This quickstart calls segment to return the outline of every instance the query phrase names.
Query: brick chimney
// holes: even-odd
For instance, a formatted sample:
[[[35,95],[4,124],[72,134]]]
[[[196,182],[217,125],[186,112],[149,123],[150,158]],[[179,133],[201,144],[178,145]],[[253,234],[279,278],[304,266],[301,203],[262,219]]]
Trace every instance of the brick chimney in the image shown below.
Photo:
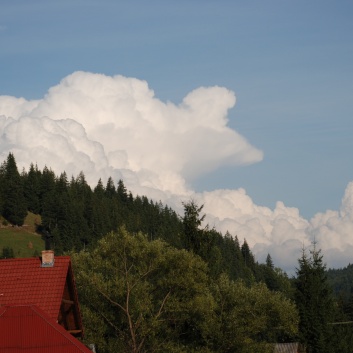
[[[42,262],[41,267],[53,267],[54,265],[54,251],[52,250],[50,245],[52,236],[46,229],[45,231],[44,229],[43,234],[45,238],[45,250],[42,251]]]
[[[42,262],[41,267],[53,267],[54,265],[54,260],[55,262],[54,255],[54,251],[52,250],[43,250],[42,253]]]

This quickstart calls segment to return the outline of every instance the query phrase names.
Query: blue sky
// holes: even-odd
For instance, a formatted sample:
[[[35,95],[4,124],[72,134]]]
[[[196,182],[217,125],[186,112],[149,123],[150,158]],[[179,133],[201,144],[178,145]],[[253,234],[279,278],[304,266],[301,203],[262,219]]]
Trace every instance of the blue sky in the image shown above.
[[[353,178],[352,152],[353,148],[353,40],[353,1],[272,1],[195,1],[137,1],[77,0],[47,1],[2,0],[0,7],[0,96],[24,97],[28,100],[42,99],[50,88],[75,71],[84,71],[112,76],[121,75],[147,81],[149,87],[161,101],[179,104],[188,93],[200,87],[218,86],[225,87],[236,94],[237,103],[228,113],[228,126],[246,138],[250,144],[263,152],[263,161],[244,166],[221,165],[216,169],[188,181],[196,192],[215,190],[244,188],[256,205],[274,208],[277,201],[283,201],[286,206],[298,208],[304,218],[309,219],[319,212],[339,209],[346,186]]]
[[[33,99],[42,97],[50,87],[56,84],[65,76],[77,70],[134,77],[145,80],[161,100],[177,103],[191,90],[200,86],[220,85],[233,90],[237,97],[237,105],[230,113],[230,126],[236,128],[253,144],[264,152],[264,160],[256,165],[238,168],[223,168],[192,182],[197,190],[219,187],[244,187],[257,203],[272,207],[278,199],[290,206],[298,207],[305,216],[310,217],[316,212],[330,208],[337,209],[346,184],[353,179],[353,165],[350,157],[353,149],[353,98],[353,4],[349,1],[151,1],[12,1],[2,1],[0,16],[0,62],[2,69],[0,75],[0,94]]]

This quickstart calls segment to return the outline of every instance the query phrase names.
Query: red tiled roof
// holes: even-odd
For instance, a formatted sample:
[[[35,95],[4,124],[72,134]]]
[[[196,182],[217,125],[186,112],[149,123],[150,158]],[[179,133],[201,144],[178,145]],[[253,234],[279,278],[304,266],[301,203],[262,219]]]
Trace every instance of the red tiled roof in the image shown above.
[[[41,267],[41,260],[39,257],[35,258],[21,258],[0,260],[0,306],[8,304],[35,304],[47,314],[52,319],[57,321],[67,276],[70,267],[70,257],[66,256],[55,257],[55,262],[53,267]]]
[[[54,321],[43,311],[34,305],[9,305],[0,307],[0,348],[1,353],[24,353],[28,352],[45,353],[92,353],[87,347],[78,340],[72,336],[61,326]]]

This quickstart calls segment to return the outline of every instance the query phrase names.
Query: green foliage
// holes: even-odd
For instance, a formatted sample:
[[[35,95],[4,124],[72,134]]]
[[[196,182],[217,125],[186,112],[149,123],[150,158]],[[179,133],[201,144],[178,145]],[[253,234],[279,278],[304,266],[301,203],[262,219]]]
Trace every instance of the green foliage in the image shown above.
[[[87,267],[87,281],[99,281],[106,286],[101,291],[88,293],[92,300],[87,302],[83,309],[89,321],[95,323],[91,328],[91,338],[99,341],[106,351],[113,351],[136,348],[136,342],[140,342],[141,347],[156,347],[157,351],[183,352],[190,351],[206,352],[217,351],[216,342],[221,342],[222,326],[217,316],[218,305],[211,291],[210,283],[225,275],[231,282],[242,279],[249,288],[257,282],[264,282],[272,291],[279,290],[288,294],[289,279],[269,261],[263,265],[257,263],[246,241],[240,246],[237,236],[233,236],[227,232],[225,236],[208,226],[201,228],[205,216],[201,214],[203,207],[192,201],[184,203],[184,215],[181,219],[171,208],[150,200],[145,196],[132,196],[121,179],[115,187],[112,178],[108,178],[106,185],[100,179],[93,191],[87,183],[83,172],[69,181],[65,172],[58,176],[46,166],[42,171],[32,164],[28,172],[18,174],[14,157],[10,154],[8,160],[0,166],[0,213],[9,217],[7,195],[16,195],[18,208],[38,212],[37,227],[50,232],[53,240],[52,245],[57,255],[73,249],[77,250],[88,249],[92,254],[103,253],[101,238],[112,231],[120,242],[118,247],[115,243],[99,261],[116,257],[123,241],[136,252],[128,256],[129,262],[132,258],[138,265],[133,265],[125,278],[126,283],[139,277],[133,270],[151,258],[150,264],[154,269],[134,285],[133,296],[129,297],[130,317],[112,302],[122,294],[113,292],[118,282],[108,283],[109,273],[114,270],[107,267],[101,273],[102,279]],[[259,335],[245,339],[243,351],[250,351],[255,347],[264,351],[268,345],[269,337]],[[37,246],[33,240],[30,255],[39,254],[44,245]],[[102,301],[102,307],[92,308],[91,304],[103,299],[105,293],[112,301]],[[14,249],[15,256],[24,256],[12,242],[3,245]],[[9,175],[15,175],[16,185],[5,182]],[[82,251],[79,256],[92,256]],[[131,326],[131,322],[135,322],[136,333]],[[86,259],[93,266],[95,259]],[[162,310],[157,320],[156,316],[162,306]],[[160,337],[167,337],[161,343]],[[121,290],[128,290],[123,285]],[[21,242],[17,236],[16,242]],[[150,257],[145,257],[150,252]]]
[[[224,274],[216,281],[214,288],[214,296],[218,305],[217,308],[217,316],[219,319],[219,335],[214,348],[216,352],[263,352],[264,347],[270,347],[265,343],[282,342],[289,342],[296,338],[298,321],[298,315],[295,304],[278,292],[271,292],[262,282],[249,287],[242,281],[231,282]]]
[[[336,309],[332,327],[332,333],[330,337],[331,346],[335,348],[335,352],[344,353],[349,353],[352,351],[353,339],[353,285],[353,265],[349,264],[347,267],[340,269],[329,269],[327,272],[328,283],[332,287],[336,303]]]
[[[246,241],[246,239],[244,239],[244,242],[242,246],[241,247],[241,252],[243,256],[244,261],[246,265],[247,266],[252,269],[256,268],[255,267],[255,260],[253,254],[252,254],[248,245]]]
[[[329,337],[330,345],[330,352],[335,353],[351,353],[353,344],[353,337],[352,322],[343,320],[343,321],[340,320],[332,326],[332,330]]]
[[[101,179],[92,191],[82,172],[76,178],[72,177],[70,183],[65,172],[58,176],[48,167],[44,167],[43,171],[38,170],[37,166],[31,164],[28,172],[23,171],[20,177],[17,171],[14,156],[10,154],[7,162],[3,163],[0,168],[0,210],[5,217],[4,222],[15,220],[9,211],[12,206],[27,212],[26,205],[29,211],[40,213],[42,222],[39,227],[50,232],[54,236],[53,243],[54,249],[58,255],[74,248],[78,250],[89,247],[94,245],[96,241],[111,231],[115,231],[124,225],[127,230],[134,233],[141,232],[147,235],[149,240],[162,239],[178,249],[185,248],[202,257],[208,264],[211,275],[215,278],[225,271],[232,279],[247,278],[247,283],[254,282],[255,276],[256,264],[252,263],[251,268],[242,258],[238,241],[229,234],[224,236],[213,229],[200,228],[205,215],[200,216],[203,206],[199,207],[193,200],[184,204],[185,213],[182,219],[171,209],[160,202],[156,203],[143,196],[133,197],[127,190],[121,179],[116,188],[112,179],[109,177],[105,188]],[[9,171],[16,176],[16,185],[5,183]],[[6,197],[12,193],[18,197]],[[22,219],[16,221],[18,225],[24,221]],[[247,254],[253,258],[249,249]],[[12,210],[13,215],[20,214]]]
[[[287,278],[277,275],[275,267],[257,264],[246,242],[240,247],[238,239],[227,232],[225,236],[208,226],[201,228],[205,216],[201,214],[203,206],[199,206],[192,200],[184,204],[184,215],[181,219],[174,210],[160,203],[151,201],[145,196],[132,196],[120,179],[115,187],[113,179],[109,177],[105,187],[100,179],[93,191],[87,183],[83,172],[69,181],[65,172],[57,176],[48,166],[41,171],[31,163],[28,173],[23,171],[21,175],[18,174],[14,157],[11,153],[6,161],[0,167],[0,212],[5,218],[2,223],[13,221],[21,213],[17,210],[26,211],[38,212],[42,218],[38,227],[50,232],[53,237],[52,245],[57,255],[72,249],[78,250],[93,247],[96,242],[106,234],[123,226],[131,233],[143,232],[149,240],[162,239],[175,248],[191,251],[206,261],[212,278],[216,278],[222,273],[226,273],[231,280],[244,279],[247,284],[263,281],[273,290],[283,290],[283,284],[289,283]],[[16,221],[18,225],[23,222],[23,216]],[[5,182],[8,180],[18,180],[15,184]],[[7,175],[15,175],[11,179]]]
[[[2,252],[2,256],[1,254],[0,259],[6,259],[13,258],[15,257],[13,248],[6,246],[7,247],[3,247]]]
[[[172,245],[180,246],[180,234],[181,224],[177,215],[170,208],[151,202],[145,197],[133,199],[132,194],[128,194],[122,180],[119,180],[117,189],[113,181],[110,177],[105,188],[100,179],[93,191],[87,183],[82,172],[75,178],[68,182],[65,171],[58,177],[46,166],[42,172],[31,164],[29,172],[23,172],[22,177],[25,185],[24,192],[29,210],[39,210],[42,217],[42,223],[40,227],[54,234],[54,248],[57,254],[74,248],[78,250],[93,244],[104,235],[124,225],[131,231],[137,232],[142,230],[149,235],[149,239],[168,239]]]
[[[189,201],[191,202],[183,203],[184,209],[183,225],[184,229],[184,239],[185,237],[184,243],[186,249],[192,251],[196,254],[200,254],[202,250],[201,248],[203,244],[203,239],[204,232],[200,227],[206,215],[201,216],[200,213],[203,209],[203,205],[199,207],[194,200]]]
[[[97,247],[92,253],[84,252],[72,255],[80,298],[85,310],[88,340],[96,339],[100,344],[100,350],[107,352],[113,348],[131,352],[146,352],[150,350],[157,352],[180,351],[178,347],[191,346],[203,346],[209,329],[208,322],[212,321],[212,310],[214,303],[207,286],[206,264],[190,253],[173,248],[158,240],[150,242],[141,233],[131,237],[123,228],[116,233],[111,233],[98,242]]]
[[[294,298],[293,289],[292,283],[285,272],[279,268],[274,266],[273,264],[269,265],[267,262],[266,264],[256,264],[254,273],[255,275],[256,282],[264,282],[269,289],[273,291],[279,291],[285,294],[289,298]]]
[[[332,287],[333,290],[336,297],[346,305],[351,299],[353,291],[353,265],[350,264],[344,268],[338,269],[328,269],[327,274],[328,281]]]
[[[38,214],[41,212],[40,203],[40,188],[41,172],[37,169],[39,168],[31,163],[30,168],[28,173],[24,173],[22,174],[24,186],[24,195],[26,199],[28,207],[28,211]]]
[[[181,219],[171,208],[150,200],[145,196],[132,196],[120,179],[117,186],[109,177],[105,187],[100,179],[93,191],[82,173],[68,181],[65,171],[58,176],[46,166],[41,172],[32,163],[29,172],[18,174],[14,158],[11,154],[7,161],[0,166],[0,213],[10,218],[8,196],[17,197],[18,208],[38,212],[36,226],[51,233],[56,255],[71,250],[85,323],[88,342],[96,342],[101,352],[127,351],[136,352],[265,352],[273,350],[273,342],[295,339],[297,318],[295,308],[289,300],[291,294],[288,277],[273,264],[269,255],[265,265],[257,263],[246,241],[240,246],[237,236],[233,236],[227,232],[224,236],[208,226],[201,228],[204,217],[201,213],[203,208],[192,201],[184,203],[184,215]],[[24,227],[12,227],[10,234],[15,243],[1,241],[8,230],[1,229],[0,246],[6,247],[5,257],[12,256],[11,248],[16,256],[23,256],[23,252],[19,250],[20,237],[13,237],[14,229],[21,235]],[[40,246],[34,240],[24,243],[29,252],[38,255],[43,247],[43,240],[35,234]],[[8,175],[14,175],[17,185],[6,182]]]
[[[273,349],[272,342],[293,339],[296,335],[298,318],[295,306],[281,294],[272,292],[263,284],[257,284],[249,288],[243,281],[233,282],[224,274],[214,281],[209,277],[206,263],[202,259],[191,252],[176,249],[159,240],[149,241],[147,237],[141,233],[133,235],[122,228],[117,232],[111,233],[100,240],[94,250],[71,254],[86,327],[86,338],[88,342],[95,342],[101,352],[125,351],[134,352],[260,352],[264,352]]]
[[[4,164],[2,170],[3,170],[2,183],[3,183],[2,190],[2,213],[4,217],[12,224],[21,226],[24,222],[24,220],[27,214],[27,208],[26,201],[24,195],[22,179],[18,171],[15,159],[11,152],[8,156],[7,160]]]

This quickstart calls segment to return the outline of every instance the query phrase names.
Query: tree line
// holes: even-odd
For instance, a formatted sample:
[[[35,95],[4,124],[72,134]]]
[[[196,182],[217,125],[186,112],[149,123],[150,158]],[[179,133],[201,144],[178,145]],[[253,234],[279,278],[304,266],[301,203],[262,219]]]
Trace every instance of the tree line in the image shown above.
[[[270,257],[266,264],[258,264],[245,239],[240,243],[236,235],[227,234],[223,235],[214,229],[200,228],[203,220],[202,210],[203,206],[199,206],[192,200],[183,204],[184,208],[184,215],[180,216],[173,209],[161,203],[150,200],[145,196],[134,196],[126,189],[123,180],[118,180],[116,184],[110,176],[105,186],[100,178],[93,189],[87,182],[83,172],[69,179],[65,171],[58,176],[47,166],[40,170],[32,163],[27,171],[19,172],[14,155],[10,153],[0,167],[0,215],[13,225],[22,226],[28,211],[40,215],[41,222],[38,226],[38,232],[48,231],[52,237],[52,247],[58,255],[73,249],[79,251],[85,248],[93,248],[100,238],[112,231],[116,231],[123,226],[132,234],[141,232],[147,236],[150,241],[158,239],[166,242],[177,249],[184,249],[194,252],[207,262],[211,273],[215,277],[225,271],[231,280],[242,279],[248,283],[263,281],[273,290],[285,290],[288,286],[288,279],[284,273],[274,266]]]
[[[53,238],[52,246],[57,255],[70,252],[73,261],[88,340],[97,344],[100,352],[260,352],[273,351],[273,343],[300,341],[309,353],[349,352],[353,342],[350,326],[335,324],[347,321],[347,311],[333,294],[320,250],[315,247],[308,253],[304,251],[298,262],[297,276],[289,279],[283,271],[275,266],[269,253],[264,265],[257,262],[245,239],[240,243],[236,235],[222,233],[203,225],[202,207],[191,200],[183,204],[184,212],[181,216],[167,206],[138,195],[134,196],[126,188],[122,180],[115,182],[110,177],[104,186],[101,178],[93,188],[87,184],[84,173],[70,179],[64,172],[57,176],[48,166],[41,170],[33,164],[19,174],[14,155],[10,154],[0,167],[0,216],[13,225],[22,226],[28,211],[42,216],[37,232],[49,232]]]

